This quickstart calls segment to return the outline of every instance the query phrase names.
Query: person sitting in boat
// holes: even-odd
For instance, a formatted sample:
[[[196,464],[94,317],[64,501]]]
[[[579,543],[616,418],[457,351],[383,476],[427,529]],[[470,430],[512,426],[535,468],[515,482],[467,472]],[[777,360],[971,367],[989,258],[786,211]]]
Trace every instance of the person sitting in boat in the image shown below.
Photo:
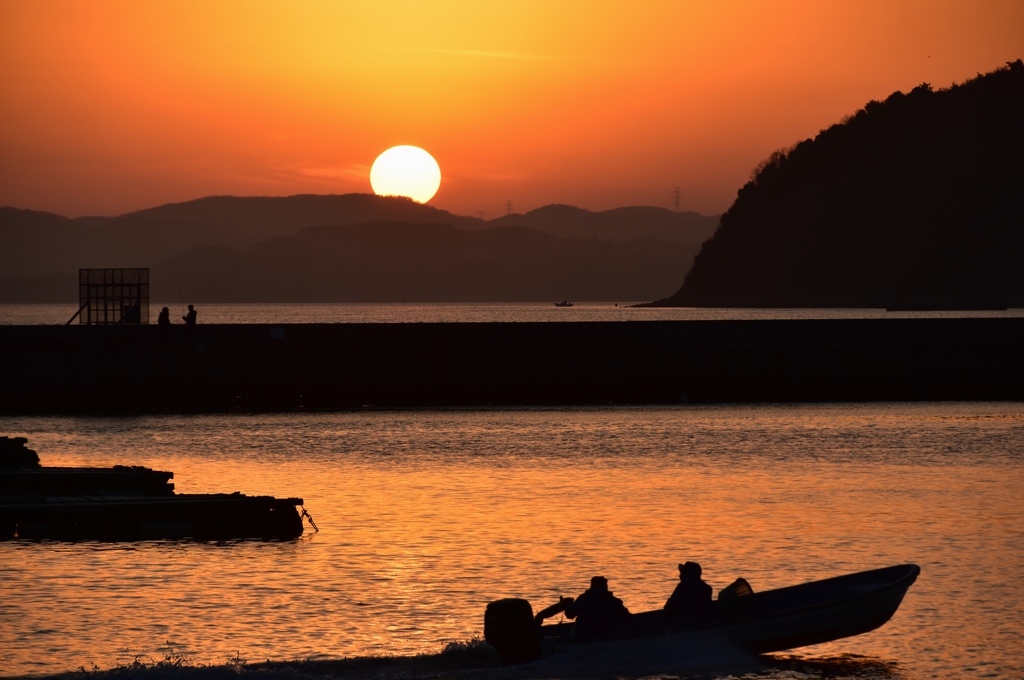
[[[621,600],[609,592],[607,579],[602,576],[594,576],[591,580],[591,587],[574,600],[567,603],[564,609],[565,616],[570,619],[576,619],[572,634],[576,638],[596,639],[613,636],[624,627],[630,613]]]
[[[711,618],[712,594],[712,587],[702,580],[702,568],[697,562],[688,561],[678,565],[680,582],[666,603],[664,608],[668,624],[674,628],[679,628],[699,626],[709,622]]]

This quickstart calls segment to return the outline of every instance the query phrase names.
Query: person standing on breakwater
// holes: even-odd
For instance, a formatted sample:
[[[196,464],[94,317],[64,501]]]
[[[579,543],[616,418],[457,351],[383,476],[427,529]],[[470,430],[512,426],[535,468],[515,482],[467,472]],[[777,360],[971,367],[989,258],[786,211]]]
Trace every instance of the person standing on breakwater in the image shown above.
[[[712,595],[712,587],[702,580],[702,569],[699,563],[689,561],[678,565],[680,581],[664,607],[669,625],[674,628],[698,626],[708,622],[711,617]]]
[[[182,317],[186,325],[193,326],[197,324],[197,312],[192,304],[188,304],[188,312],[186,316]]]
[[[577,619],[571,635],[578,638],[592,639],[612,636],[624,626],[630,614],[623,602],[609,591],[607,579],[602,576],[594,576],[591,580],[591,587],[573,601],[571,599],[564,609],[565,616],[570,619]]]
[[[163,307],[158,317],[158,326],[170,326],[169,308],[167,307]]]

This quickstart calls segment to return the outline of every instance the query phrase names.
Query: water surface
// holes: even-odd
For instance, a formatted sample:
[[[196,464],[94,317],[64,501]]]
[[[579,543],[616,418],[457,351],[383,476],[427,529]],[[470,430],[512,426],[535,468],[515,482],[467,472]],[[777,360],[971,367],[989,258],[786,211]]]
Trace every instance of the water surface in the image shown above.
[[[292,542],[212,544],[153,542],[130,544],[9,542],[0,544],[0,675],[41,674],[162,657],[169,647],[197,662],[222,663],[237,654],[249,661],[436,653],[447,643],[481,636],[483,606],[496,597],[526,596],[537,608],[585,589],[592,574],[604,574],[632,612],[661,606],[674,586],[678,561],[698,560],[715,591],[742,575],[758,590],[887,565],[914,561],[924,569],[893,620],[874,633],[799,651],[797,670],[763,667],[755,677],[1021,677],[1024,667],[1019,631],[1024,573],[1024,403],[693,406],[647,408],[515,409],[132,417],[128,418],[0,417],[0,433],[26,436],[47,465],[141,464],[174,471],[178,492],[241,492],[303,497],[322,531]],[[725,654],[712,678],[747,672],[750,660]],[[681,658],[675,676],[695,669]],[[471,677],[499,673],[482,669]]]

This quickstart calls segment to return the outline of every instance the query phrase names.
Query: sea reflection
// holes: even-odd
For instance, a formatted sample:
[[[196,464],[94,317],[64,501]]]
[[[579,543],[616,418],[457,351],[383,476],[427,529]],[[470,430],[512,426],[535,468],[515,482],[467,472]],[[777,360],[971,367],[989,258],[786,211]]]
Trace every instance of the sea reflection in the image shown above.
[[[487,650],[472,644],[438,656],[446,644],[480,637],[484,605],[502,596],[526,597],[538,608],[585,589],[592,574],[604,574],[632,612],[660,607],[676,585],[678,561],[698,560],[715,592],[741,575],[758,591],[885,565],[916,562],[924,571],[893,620],[874,633],[807,649],[795,656],[736,661],[710,672],[737,677],[929,677],[937,675],[1019,677],[1024,659],[1013,628],[1024,601],[1018,587],[1024,562],[1024,508],[1017,498],[1023,479],[1024,404],[897,404],[368,412],[99,418],[1,418],[2,432],[26,437],[48,465],[137,463],[173,471],[180,492],[236,491],[303,497],[322,531],[291,542],[84,544],[1,543],[0,580],[9,596],[0,601],[0,621],[9,644],[0,649],[0,667],[5,675],[110,667],[136,657],[160,659],[169,642],[195,663],[223,663],[235,655],[255,661],[353,657],[362,674],[369,655],[415,655],[430,673],[543,677],[572,675],[573,669],[496,670]],[[373,673],[400,673],[386,664]],[[679,673],[699,672],[683,663]]]

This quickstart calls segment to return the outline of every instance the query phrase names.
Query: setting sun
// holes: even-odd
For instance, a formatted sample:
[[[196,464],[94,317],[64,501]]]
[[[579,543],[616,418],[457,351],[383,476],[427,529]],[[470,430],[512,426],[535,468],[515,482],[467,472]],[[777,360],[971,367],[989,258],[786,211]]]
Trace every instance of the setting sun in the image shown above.
[[[435,195],[440,185],[441,177],[439,165],[429,153],[419,147],[404,145],[391,148],[379,155],[371,167],[370,180],[374,192],[379,195],[396,196],[405,196],[421,203],[426,203]]]
[[[1024,0],[485,0],[0,0],[0,587],[3,591],[0,680],[303,680],[474,678],[478,680],[692,679],[1024,677],[1020,636],[1024,569],[1024,266],[1024,147]]]

